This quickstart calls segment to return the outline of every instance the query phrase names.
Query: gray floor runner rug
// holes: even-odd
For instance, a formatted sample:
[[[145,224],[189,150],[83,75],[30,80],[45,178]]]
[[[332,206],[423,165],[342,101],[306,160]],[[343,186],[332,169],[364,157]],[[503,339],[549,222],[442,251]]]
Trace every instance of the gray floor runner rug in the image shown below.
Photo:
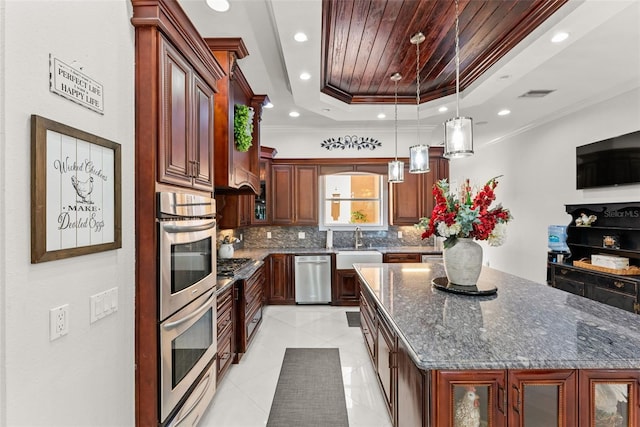
[[[350,327],[360,327],[360,312],[346,312],[347,320],[349,328]]]
[[[285,354],[267,424],[268,427],[348,427],[348,420],[339,352],[338,348],[287,348]]]

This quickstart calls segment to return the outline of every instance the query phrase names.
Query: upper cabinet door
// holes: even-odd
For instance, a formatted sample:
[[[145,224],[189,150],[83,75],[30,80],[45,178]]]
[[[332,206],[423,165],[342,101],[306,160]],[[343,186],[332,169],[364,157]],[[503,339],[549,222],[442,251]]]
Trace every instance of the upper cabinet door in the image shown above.
[[[213,191],[213,91],[195,72],[181,55],[166,41],[161,39],[160,103],[160,116],[158,162],[158,181],[208,191]]]
[[[197,166],[197,169],[194,175],[194,187],[208,190],[212,188],[214,176],[213,171],[214,166],[213,159],[213,123],[214,93],[212,89],[196,75],[194,77],[194,96],[195,100],[194,104],[195,110],[194,118],[195,124],[194,128],[195,132],[193,144],[194,152],[194,160]]]
[[[273,202],[272,207],[272,218],[273,224],[287,225],[294,223],[293,196],[293,181],[294,177],[293,173],[294,165],[272,165],[272,198]]]
[[[295,215],[295,224],[302,225],[318,225],[318,181],[317,166],[313,165],[295,165],[294,193],[295,195],[294,205]]]

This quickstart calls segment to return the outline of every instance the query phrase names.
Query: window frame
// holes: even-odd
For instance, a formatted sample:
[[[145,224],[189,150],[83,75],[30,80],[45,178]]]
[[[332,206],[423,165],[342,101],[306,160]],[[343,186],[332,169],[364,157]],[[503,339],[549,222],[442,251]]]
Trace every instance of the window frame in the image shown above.
[[[318,207],[319,213],[318,217],[319,231],[325,231],[329,229],[336,231],[355,231],[356,227],[363,231],[387,231],[389,227],[389,193],[387,179],[386,175],[367,172],[361,172],[349,171],[331,174],[321,175],[318,181],[319,191],[318,189],[319,200]],[[377,225],[369,225],[360,223],[346,224],[327,224],[325,221],[326,217],[325,212],[325,202],[328,200],[344,200],[357,201],[368,200],[380,200],[380,211],[381,224]],[[343,198],[335,199],[326,197],[326,176],[345,175],[351,176],[355,175],[375,176],[379,179],[380,195],[379,199],[369,198]]]

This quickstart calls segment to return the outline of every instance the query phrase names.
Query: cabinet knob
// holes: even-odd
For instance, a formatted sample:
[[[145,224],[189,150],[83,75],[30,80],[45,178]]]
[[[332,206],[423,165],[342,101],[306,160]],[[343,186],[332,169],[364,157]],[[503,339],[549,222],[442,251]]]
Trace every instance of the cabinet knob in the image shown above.
[[[613,283],[615,287],[619,288],[623,288],[624,286],[624,282],[618,281],[614,281]]]

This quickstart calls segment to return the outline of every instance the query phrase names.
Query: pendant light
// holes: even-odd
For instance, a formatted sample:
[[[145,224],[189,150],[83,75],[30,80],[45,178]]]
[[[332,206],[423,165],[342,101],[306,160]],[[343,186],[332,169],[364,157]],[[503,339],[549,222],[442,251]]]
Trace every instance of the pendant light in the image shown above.
[[[398,161],[397,154],[397,124],[398,120],[397,116],[398,104],[397,100],[398,92],[398,81],[402,78],[401,74],[396,72],[389,78],[394,82],[395,86],[394,97],[394,109],[395,139],[395,160],[389,162],[388,167],[388,182],[393,183],[399,183],[404,181],[404,164],[402,161]]]
[[[417,143],[418,144],[410,147],[410,154],[409,173],[424,173],[429,172],[429,145],[420,144],[419,117],[420,91],[419,45],[426,39],[422,32],[419,32],[410,38],[410,42],[416,45],[416,115]]]
[[[448,120],[444,124],[444,157],[451,159],[466,157],[474,154],[473,145],[473,122],[471,117],[461,117],[459,113],[459,88],[460,84],[459,67],[460,62],[459,57],[459,29],[458,0],[455,3],[456,16],[455,27],[455,55],[456,77],[456,117]]]

